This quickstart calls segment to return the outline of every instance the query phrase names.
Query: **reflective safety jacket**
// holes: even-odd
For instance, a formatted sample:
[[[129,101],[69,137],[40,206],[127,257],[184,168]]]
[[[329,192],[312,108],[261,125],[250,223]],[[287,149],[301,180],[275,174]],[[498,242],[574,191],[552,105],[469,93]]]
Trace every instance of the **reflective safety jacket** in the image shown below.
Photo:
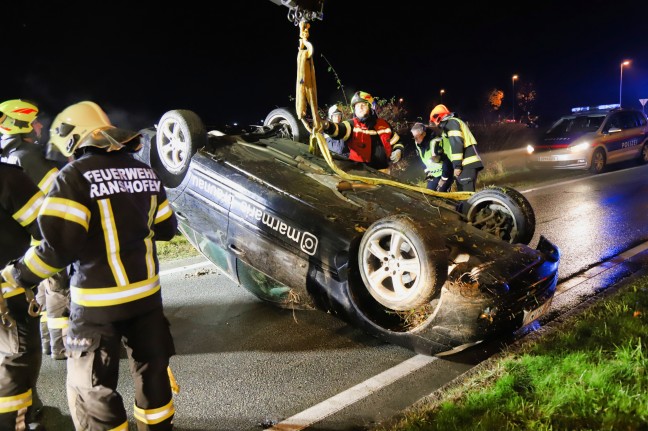
[[[109,152],[90,151],[62,168],[44,202],[38,217],[38,221],[44,238],[40,245],[31,247],[20,261],[15,264],[17,279],[21,285],[33,285],[72,264],[73,268],[70,284],[71,294],[71,318],[82,315],[84,320],[105,323],[131,318],[163,305],[160,291],[159,270],[155,240],[171,240],[177,231],[177,220],[170,206],[163,186],[152,168],[123,151]]]
[[[20,258],[29,247],[31,235],[37,238],[41,237],[37,222],[37,216],[45,197],[20,167],[0,162],[0,265],[4,266],[13,259]]]
[[[420,144],[416,144],[416,148],[419,156],[425,166],[426,177],[428,173],[435,178],[440,177],[446,181],[453,177],[453,167],[451,162],[443,150],[443,145],[441,140],[434,140],[430,134],[427,133]],[[437,163],[431,158],[435,156],[441,157]]]
[[[477,142],[467,125],[461,119],[454,117],[452,114],[445,117],[441,122],[439,126],[442,132],[442,137],[449,140],[451,151],[449,157],[453,165],[454,169],[462,169],[466,167],[477,169],[484,168],[476,147]]]
[[[54,179],[58,172],[58,169],[54,163],[45,158],[40,145],[25,141],[22,134],[16,135],[3,135],[1,139],[2,155],[0,159],[3,162],[16,165],[21,166],[34,183],[45,193],[49,191],[52,185]]]
[[[397,149],[404,149],[403,144],[399,142],[400,138],[398,134],[392,131],[391,127],[386,120],[372,116],[363,121],[354,116],[351,120],[346,120],[339,123],[329,123],[329,127],[324,132],[334,139],[341,139],[346,142],[349,152],[349,159],[353,161],[362,162],[375,169],[383,169],[389,167],[391,152]]]

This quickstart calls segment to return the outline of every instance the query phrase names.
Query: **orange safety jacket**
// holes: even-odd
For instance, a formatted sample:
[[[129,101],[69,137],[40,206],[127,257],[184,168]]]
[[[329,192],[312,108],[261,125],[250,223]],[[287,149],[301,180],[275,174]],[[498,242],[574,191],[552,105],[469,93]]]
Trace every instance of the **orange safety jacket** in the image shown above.
[[[362,162],[376,169],[383,169],[389,166],[391,153],[397,149],[403,150],[404,146],[399,142],[400,138],[398,134],[392,131],[391,127],[386,120],[372,116],[366,121],[362,121],[355,117],[351,120],[346,120],[340,123],[330,123],[328,128],[324,132],[335,139],[343,139],[346,143],[349,150],[349,159],[353,161]]]

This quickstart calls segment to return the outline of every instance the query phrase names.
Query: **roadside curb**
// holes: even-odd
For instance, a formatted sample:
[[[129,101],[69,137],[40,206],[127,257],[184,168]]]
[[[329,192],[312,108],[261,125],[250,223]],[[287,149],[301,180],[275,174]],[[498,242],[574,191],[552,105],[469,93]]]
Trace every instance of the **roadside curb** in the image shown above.
[[[498,369],[498,363],[505,358],[519,353],[523,347],[533,342],[539,341],[543,338],[560,330],[570,323],[573,318],[589,309],[594,304],[612,296],[637,279],[648,275],[648,267],[631,274],[612,285],[590,297],[571,309],[545,323],[537,330],[530,332],[516,340],[499,352],[491,356],[456,378],[420,399],[398,414],[378,424],[372,430],[389,430],[402,420],[410,413],[422,409],[430,411],[435,410],[444,402],[452,402],[457,400],[464,394],[456,392],[473,378],[488,370],[493,370],[487,381],[498,379],[498,373],[494,370]]]

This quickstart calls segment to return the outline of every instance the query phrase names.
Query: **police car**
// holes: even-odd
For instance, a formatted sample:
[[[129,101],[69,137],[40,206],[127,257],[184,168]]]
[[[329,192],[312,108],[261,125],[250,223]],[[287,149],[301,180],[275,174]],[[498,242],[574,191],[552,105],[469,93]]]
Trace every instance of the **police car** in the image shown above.
[[[533,169],[580,169],[589,170],[593,173],[601,173],[610,164],[636,159],[640,163],[648,163],[648,122],[645,114],[635,109],[623,109],[617,104],[573,108],[571,114],[562,117],[554,123],[542,137],[540,142],[535,146],[531,145],[527,146],[528,158],[528,166]]]

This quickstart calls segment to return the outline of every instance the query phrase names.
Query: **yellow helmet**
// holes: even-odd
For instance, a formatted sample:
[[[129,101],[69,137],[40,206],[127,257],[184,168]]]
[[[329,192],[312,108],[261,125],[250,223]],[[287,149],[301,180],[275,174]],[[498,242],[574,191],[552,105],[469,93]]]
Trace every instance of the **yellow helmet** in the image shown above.
[[[83,101],[67,107],[56,116],[52,123],[50,130],[50,139],[49,143],[55,145],[66,157],[70,157],[78,147],[79,143],[96,129],[112,125],[107,115],[96,103],[89,101]]]
[[[33,130],[32,123],[37,117],[39,110],[35,104],[19,99],[14,99],[0,103],[0,112],[5,114],[6,116],[2,122],[0,122],[0,133],[7,135],[29,133]]]
[[[353,96],[351,100],[351,106],[354,107],[356,103],[363,102],[367,103],[373,110],[375,107],[375,101],[372,95],[366,92],[362,91],[357,91]]]

